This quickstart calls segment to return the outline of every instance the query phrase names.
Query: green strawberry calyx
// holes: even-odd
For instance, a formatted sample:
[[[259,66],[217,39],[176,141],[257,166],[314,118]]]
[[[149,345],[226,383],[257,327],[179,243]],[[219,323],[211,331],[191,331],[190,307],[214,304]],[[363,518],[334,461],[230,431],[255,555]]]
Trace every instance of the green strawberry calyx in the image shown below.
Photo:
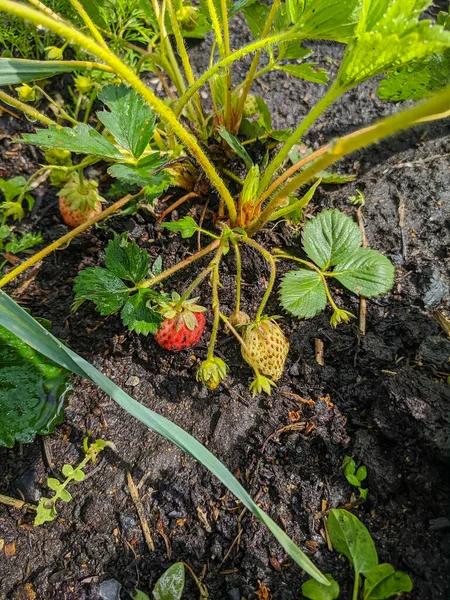
[[[159,302],[158,312],[166,319],[176,319],[176,329],[179,330],[182,326],[186,326],[191,332],[198,326],[198,322],[195,313],[205,312],[206,308],[197,304],[198,298],[187,299],[183,300],[177,292],[172,292],[172,300]]]
[[[84,215],[89,208],[96,210],[98,206],[98,204],[106,201],[98,194],[98,183],[93,180],[88,180],[84,179],[82,185],[77,174],[72,174],[69,180],[65,183],[63,188],[57,193],[58,197],[65,197],[65,204],[69,206],[74,210],[78,210]]]

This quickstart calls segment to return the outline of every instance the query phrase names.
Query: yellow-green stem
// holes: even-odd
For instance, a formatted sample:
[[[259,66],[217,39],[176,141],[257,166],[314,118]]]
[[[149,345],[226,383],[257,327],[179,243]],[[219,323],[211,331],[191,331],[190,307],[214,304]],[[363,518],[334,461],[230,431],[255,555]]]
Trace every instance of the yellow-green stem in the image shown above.
[[[213,242],[200,251],[178,263],[149,280],[147,280],[137,285],[137,289],[145,288],[149,288],[177,272],[182,269],[186,267],[205,256],[217,248],[220,244],[220,240],[214,240]]]
[[[219,49],[219,53],[222,59],[225,55],[225,52],[223,39],[220,25],[216,9],[213,0],[206,0],[207,7],[209,12],[215,36],[216,41]]]
[[[239,126],[242,116],[244,105],[252,84],[256,77],[255,73],[259,63],[261,54],[261,49],[256,51],[256,52],[243,85],[243,90],[239,101],[237,113],[237,128]],[[261,37],[266,37],[269,33],[280,4],[281,0],[274,0]],[[260,76],[263,73],[259,73]],[[261,71],[265,72],[264,69]]]
[[[45,90],[36,84],[34,84],[34,88],[48,100],[53,107],[59,112],[61,117],[74,125],[78,125],[78,121],[75,119],[64,110],[61,105],[57,104],[51,96],[45,92]]]
[[[96,223],[106,218],[118,210],[131,200],[136,198],[142,194],[144,190],[133,196],[128,195],[118,201],[103,211],[86,222],[63,236],[25,261],[17,267],[5,275],[0,281],[0,288],[10,282],[27,269],[43,259],[51,253],[69,242],[78,235]]]
[[[44,115],[43,113],[11,96],[4,91],[0,90],[0,99],[7,104],[13,106],[21,111],[25,114],[34,119],[39,121],[44,124],[48,126],[58,126],[57,122]]]
[[[193,85],[195,79],[190,62],[188,54],[186,50],[184,41],[174,9],[172,0],[166,0],[169,17],[177,45],[178,52],[180,56],[186,76],[189,85]],[[194,98],[195,103],[199,118],[201,123],[203,123],[203,112],[199,94],[197,93]]]
[[[182,295],[178,304],[181,306],[184,301],[187,300],[196,287],[200,284],[211,271],[214,268],[211,266],[206,267],[188,287]]]
[[[270,163],[262,176],[258,190],[258,195],[262,195],[265,190],[269,185],[273,176],[282,165],[287,158],[289,153],[293,146],[299,142],[304,134],[308,131],[311,126],[317,119],[345,90],[344,90],[333,85],[315,106],[311,110],[296,129],[285,142],[277,154]]]
[[[214,355],[214,350],[217,337],[220,320],[220,304],[218,291],[219,283],[219,266],[221,257],[224,249],[220,246],[217,255],[213,262],[212,279],[212,306],[214,317],[210,340],[208,347],[207,359],[212,359]]]
[[[251,366],[254,371],[256,376],[260,376],[259,370],[252,359],[251,354],[245,342],[242,337],[224,314],[220,312],[219,314],[221,319],[222,319],[227,327],[233,334],[239,342],[246,352],[247,356],[246,355],[246,360]]]
[[[28,0],[28,2],[49,16],[57,20],[62,20],[60,16],[58,14],[54,12],[48,7],[43,3],[38,0]]]
[[[57,34],[68,39],[72,43],[77,44],[113,68],[114,72],[118,75],[146,100],[150,107],[155,110],[170,127],[199,163],[225,202],[232,222],[236,220],[236,209],[233,198],[213,166],[200,147],[195,137],[186,130],[181,124],[170,108],[165,105],[135,74],[112,53],[98,45],[95,41],[89,38],[71,26],[51,18],[22,4],[9,0],[0,0],[0,9],[32,23],[46,27]]]
[[[77,11],[85,23],[94,39],[104,48],[108,50],[108,46],[94,23],[82,5],[78,0],[71,0],[71,4]]]
[[[224,119],[225,128],[229,131],[231,130],[231,120],[232,104],[231,100],[232,84],[231,65],[227,70],[225,79],[226,83],[225,98],[226,96]],[[229,26],[228,19],[227,0],[221,0],[221,12],[223,27],[224,53],[224,57],[230,56],[230,49]]]
[[[235,240],[231,239],[232,246],[235,252],[236,264],[236,296],[235,313],[238,313],[240,311],[241,293],[242,270],[242,266],[241,255],[238,243]]]
[[[270,267],[270,273],[269,282],[255,317],[255,321],[259,321],[261,319],[263,311],[269,298],[274,286],[276,274],[276,268],[275,261],[271,253],[255,241],[250,238],[244,238],[243,241],[258,250],[264,257],[269,263]]]
[[[384,119],[367,128],[339,139],[328,146],[326,153],[315,161],[311,166],[301,172],[285,185],[278,192],[270,201],[257,219],[252,222],[247,229],[247,235],[253,235],[263,227],[274,212],[287,196],[309,181],[320,172],[347,155],[353,152],[414,125],[421,119],[447,110],[450,99],[450,87],[447,88],[425,101],[411,108]]]
[[[254,42],[232,53],[228,56],[222,59],[213,65],[197,79],[194,85],[190,86],[184,95],[180,99],[175,110],[175,114],[179,115],[185,106],[191,99],[196,92],[212,77],[220,71],[228,67],[245,56],[269,45],[273,45],[285,41],[302,40],[304,36],[296,31],[291,31],[271,36]]]
[[[313,196],[322,179],[318,179],[314,185],[306,192],[303,197],[289,205],[274,212],[270,217],[270,221],[274,221],[299,209],[302,209],[309,203]]]

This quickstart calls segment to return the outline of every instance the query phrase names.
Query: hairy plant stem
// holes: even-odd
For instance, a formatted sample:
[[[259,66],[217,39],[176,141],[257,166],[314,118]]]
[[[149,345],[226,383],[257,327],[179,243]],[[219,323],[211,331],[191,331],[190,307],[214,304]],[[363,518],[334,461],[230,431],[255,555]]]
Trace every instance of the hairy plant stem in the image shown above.
[[[235,313],[238,313],[240,311],[241,295],[242,267],[241,255],[239,247],[238,242],[231,237],[231,243],[235,252],[236,264],[236,296]]]
[[[37,90],[49,101],[50,105],[54,107],[59,114],[60,117],[68,121],[74,125],[78,125],[78,121],[70,115],[58,104],[56,102],[50,95],[45,92],[45,90],[36,84],[34,84],[34,88]],[[75,114],[77,114],[78,105]],[[79,98],[78,103],[81,102]]]
[[[0,90],[0,99],[5,103],[18,109],[31,118],[35,119],[48,126],[52,126],[53,125],[59,127],[58,123],[46,116],[42,113],[36,109],[26,104],[11,96],[4,91]]]
[[[195,78],[192,69],[188,54],[186,50],[185,44],[174,8],[172,0],[166,0],[167,8],[170,20],[177,45],[178,52],[180,56],[183,66],[188,84],[192,86],[195,81]],[[200,122],[200,126],[204,124],[204,117],[200,97],[198,93],[193,97]]]
[[[72,5],[77,11],[88,28],[91,34],[96,41],[104,48],[108,50],[108,46],[94,23],[86,11],[81,3],[77,0],[70,0]]]
[[[110,66],[116,74],[129,84],[139,94],[143,97],[150,107],[158,113],[161,117],[172,129],[175,134],[197,160],[226,204],[231,221],[235,222],[237,215],[234,200],[216,170],[200,147],[195,137],[184,128],[170,108],[165,105],[136,75],[111,52],[104,49],[93,40],[89,38],[73,27],[11,0],[0,0],[0,10],[19,17],[36,25],[40,25],[47,28],[71,42],[80,46]]]
[[[83,224],[66,234],[48,246],[35,254],[0,279],[0,288],[10,282],[27,269],[43,259],[51,253],[69,242],[78,235],[96,223],[108,217],[129,202],[130,200],[135,199],[144,193],[145,188],[135,195],[128,195],[119,200],[99,214],[96,215]]]
[[[311,126],[317,119],[345,90],[334,85],[332,85],[325,95],[321,99],[311,110],[296,129],[284,143],[280,150],[270,163],[262,176],[258,190],[258,195],[261,195],[269,185],[273,176],[283,164],[293,146],[299,142],[304,134],[308,131]]]
[[[269,221],[271,216],[285,198],[322,171],[348,154],[372,144],[401,130],[415,125],[419,120],[446,110],[450,101],[450,86],[427,100],[411,108],[381,120],[372,126],[344,137],[340,138],[329,144],[321,157],[314,161],[312,165],[300,173],[280,189],[276,195],[272,198],[261,213],[246,229],[247,235],[252,236]]]
[[[263,68],[260,73],[256,73],[257,68],[259,63],[262,50],[260,49],[256,51],[256,52],[247,75],[243,83],[243,90],[241,94],[237,110],[236,128],[234,132],[237,132],[241,121],[244,105],[252,84],[256,77],[266,72]],[[262,33],[262,38],[266,37],[269,33],[280,4],[281,0],[274,0],[272,6]]]
[[[197,277],[188,287],[182,295],[179,302],[178,301],[178,306],[181,306],[183,302],[187,300],[196,287],[205,279],[208,274],[212,271],[213,267],[210,265],[204,269]]]
[[[219,266],[221,258],[223,254],[223,247],[221,243],[215,258],[212,262],[212,307],[214,315],[214,318],[209,345],[208,346],[207,359],[212,359],[214,355],[214,350],[217,337],[220,320],[220,304],[218,290],[220,278],[219,277]]]
[[[242,337],[228,319],[223,313],[219,312],[219,316],[224,322],[227,327],[233,334],[239,342],[240,344],[245,350],[247,354],[246,361],[249,362],[256,376],[259,376],[260,374],[259,370],[251,358],[251,355],[248,347]]]
[[[225,127],[229,132],[231,129],[232,105],[231,98],[232,100],[232,84],[231,67],[229,67],[226,72],[225,82],[226,80],[225,91],[225,106],[224,121]],[[228,19],[227,0],[220,0],[222,17],[223,29],[224,51],[224,57],[230,56],[230,47],[229,28]]]
[[[264,257],[269,263],[270,267],[270,275],[269,282],[255,317],[255,321],[259,321],[261,319],[263,311],[269,298],[274,286],[276,274],[276,268],[275,261],[271,253],[269,252],[262,246],[255,241],[250,238],[245,238],[243,241],[258,250]]]
[[[293,27],[290,31],[258,40],[232,53],[228,56],[222,59],[213,65],[198,78],[194,85],[190,86],[186,92],[179,100],[175,109],[175,114],[179,115],[185,106],[191,99],[196,92],[212,77],[225,68],[231,65],[245,56],[265,47],[265,46],[279,43],[285,41],[290,41],[303,39],[305,35],[298,33]]]
[[[186,267],[210,253],[220,245],[220,240],[215,240],[200,251],[178,263],[156,276],[137,285],[135,289],[143,289],[151,287],[182,269],[186,268]]]
[[[225,57],[225,51],[223,39],[220,24],[217,13],[216,8],[214,4],[214,0],[206,0],[207,7],[208,9],[212,24],[216,41],[219,49],[219,53],[222,59]]]

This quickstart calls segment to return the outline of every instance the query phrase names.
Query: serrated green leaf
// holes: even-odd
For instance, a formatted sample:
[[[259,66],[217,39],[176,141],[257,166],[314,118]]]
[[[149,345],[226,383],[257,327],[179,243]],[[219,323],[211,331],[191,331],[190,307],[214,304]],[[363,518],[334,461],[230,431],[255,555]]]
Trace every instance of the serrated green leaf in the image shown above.
[[[443,27],[426,20],[418,21],[419,13],[431,2],[424,0],[417,1],[393,0],[365,0],[363,4],[362,17],[359,21],[356,40],[349,44],[344,56],[337,79],[338,86],[349,88],[383,72],[443,51],[450,47],[450,32],[446,31]]]
[[[0,446],[12,447],[16,441],[24,443],[31,442],[36,434],[45,435],[52,432],[57,424],[63,422],[63,410],[65,401],[73,389],[70,382],[70,373],[63,369],[34,350],[5,328],[0,326]]]
[[[248,6],[255,3],[257,1],[255,0],[236,0],[232,5],[228,12],[229,17],[233,16]]]
[[[367,477],[367,469],[365,466],[361,466],[357,469],[356,474],[356,476],[359,481],[360,482],[364,481]]]
[[[113,314],[122,308],[129,295],[129,288],[122,281],[119,277],[107,269],[99,267],[90,267],[81,271],[75,279],[74,289],[76,302],[79,306],[80,301],[89,300],[94,302],[99,313],[103,315]]]
[[[270,10],[268,6],[259,2],[255,2],[245,7],[242,11],[247,21],[247,24],[254,39],[256,40],[261,38],[265,24],[267,20]]]
[[[267,131],[271,131],[272,127],[272,120],[270,110],[264,100],[260,96],[256,96],[256,101],[261,122],[264,127]]]
[[[185,569],[183,563],[179,562],[171,566],[158,580],[154,588],[152,593],[155,600],[180,600],[183,594],[185,579]]]
[[[394,282],[395,269],[390,260],[375,250],[368,248],[358,248],[353,254],[349,255],[340,262],[335,264],[333,275],[340,283],[356,294],[365,297],[370,297],[385,293],[390,290]]]
[[[380,98],[384,100],[393,102],[407,100],[419,100],[427,97],[433,92],[438,90],[450,84],[450,50],[442,54],[435,54],[413,63],[404,66],[389,73],[384,80],[381,81],[377,92]]]
[[[192,217],[186,216],[174,222],[164,222],[160,224],[170,231],[175,232],[180,232],[183,238],[189,238],[193,236],[200,228]]]
[[[315,39],[332,40],[345,43],[353,39],[361,7],[361,0],[304,0],[303,3],[304,8],[299,19],[301,23],[299,30],[307,38]]]
[[[138,334],[148,335],[149,334],[155,334],[159,329],[163,319],[160,313],[148,307],[147,303],[152,296],[148,290],[142,289],[136,294],[129,297],[121,312],[122,323]]]
[[[74,471],[74,468],[69,464],[64,464],[62,468],[62,473],[66,478],[72,475]]]
[[[37,232],[20,232],[20,238],[13,233],[12,232],[10,236],[10,240],[5,246],[5,251],[13,254],[17,254],[33,247],[39,244],[44,240],[41,234]]]
[[[304,59],[312,55],[312,50],[307,48],[302,48],[302,40],[296,40],[278,44],[278,60],[295,60]]]
[[[304,269],[298,269],[300,270],[290,271],[283,277],[280,288],[280,302],[284,309],[299,318],[310,318],[321,312],[325,308],[327,301],[325,287],[318,273]]]
[[[412,591],[412,582],[409,576],[403,572],[395,571],[390,564],[384,563],[377,566],[377,568],[364,572],[365,581],[364,588],[364,600],[383,600],[402,593],[406,593]]]
[[[347,257],[353,255],[360,246],[362,242],[361,232],[357,224],[349,217],[337,209],[330,209],[322,212],[306,224],[303,231],[302,242],[303,247],[308,257],[320,267],[324,269],[337,264]]]
[[[58,492],[60,489],[62,485],[62,484],[58,479],[54,478],[48,478],[47,480],[47,484],[48,488],[56,492]]]
[[[157,154],[153,154],[142,159],[135,165],[124,163],[118,163],[113,165],[108,168],[108,173],[121,181],[138,186],[145,186],[159,183],[161,179],[161,172],[155,175],[154,171],[162,166],[166,161],[166,159],[162,158]]]
[[[142,281],[148,273],[149,267],[149,258],[146,250],[140,250],[139,246],[134,242],[129,241],[123,237],[115,234],[113,239],[108,242],[105,254],[105,263],[108,270],[118,277],[136,284]]]
[[[224,126],[220,126],[218,130],[219,135],[227,142],[230,147],[244,162],[247,168],[249,169],[253,166],[253,162],[250,156],[245,148],[239,141],[236,137],[227,131]]]
[[[317,66],[317,63],[303,63],[299,65],[276,65],[275,70],[283,71],[293,76],[304,80],[323,84],[328,82],[328,74],[326,70],[322,68],[316,69],[313,68]]]
[[[354,568],[355,572],[360,573],[375,568],[378,563],[378,558],[374,543],[367,529],[359,519],[349,512],[343,509],[332,509],[329,515],[327,523],[331,541],[335,549],[346,556]]]
[[[72,496],[70,492],[67,489],[63,488],[65,489],[60,489],[58,494],[58,498],[64,502],[68,503],[69,502],[72,500]]]
[[[7,180],[0,178],[0,190],[4,196],[4,200],[8,202],[14,200],[18,196],[19,196],[27,182],[24,176],[17,176]]]
[[[330,583],[329,587],[312,579],[311,579],[302,584],[301,591],[302,589],[302,595],[311,600],[336,600],[339,596],[340,588],[339,590],[339,585],[330,574],[324,574]]]
[[[101,135],[97,131],[87,124],[79,123],[76,127],[70,128],[57,128],[53,126],[46,130],[40,130],[35,134],[22,134],[22,142],[40,146],[59,148],[80,154],[90,154],[104,158],[108,158],[118,160],[123,158],[123,154],[112,144]]]
[[[123,84],[119,86],[110,85],[103,88],[97,97],[107,105],[111,112],[102,111],[97,112],[97,116],[114,137],[119,144],[136,158],[140,157],[153,136],[156,120],[156,115],[140,95],[135,92],[132,88],[128,88]]]

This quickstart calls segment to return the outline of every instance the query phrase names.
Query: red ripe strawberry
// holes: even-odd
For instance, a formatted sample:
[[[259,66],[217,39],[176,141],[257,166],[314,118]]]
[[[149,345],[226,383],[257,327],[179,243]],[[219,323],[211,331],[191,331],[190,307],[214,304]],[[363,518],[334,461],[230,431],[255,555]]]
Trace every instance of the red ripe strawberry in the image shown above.
[[[195,304],[197,299],[193,299],[180,302],[180,296],[176,293],[172,293],[172,300],[160,306],[159,311],[164,317],[161,327],[154,336],[156,342],[165,349],[173,351],[178,351],[193,347],[198,343],[205,328],[206,320],[204,312],[205,308]]]
[[[64,187],[59,191],[58,196],[60,197],[59,204],[60,212],[63,219],[68,226],[74,228],[84,223],[94,216],[102,212],[101,200],[103,200],[97,190],[98,182],[90,180],[84,180],[81,183],[78,175],[72,175],[69,180],[65,182]]]

